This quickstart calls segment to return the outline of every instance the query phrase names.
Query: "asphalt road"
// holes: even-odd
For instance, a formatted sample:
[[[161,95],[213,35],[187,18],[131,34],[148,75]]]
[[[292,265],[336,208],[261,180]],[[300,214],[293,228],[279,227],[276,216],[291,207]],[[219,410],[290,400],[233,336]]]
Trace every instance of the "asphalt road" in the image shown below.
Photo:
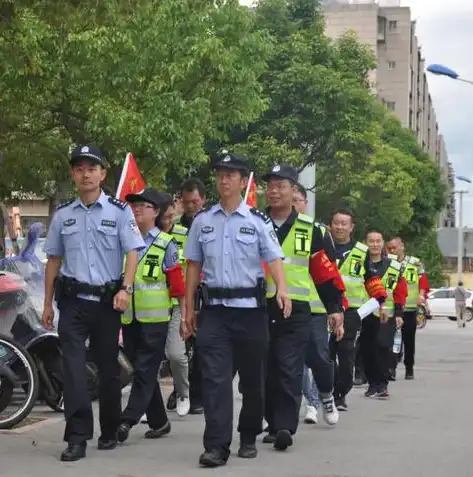
[[[301,423],[293,448],[284,453],[278,453],[269,446],[259,443],[259,457],[254,460],[243,460],[235,456],[238,442],[236,432],[232,455],[227,466],[217,470],[198,469],[197,460],[202,448],[203,419],[199,416],[188,416],[182,419],[171,413],[172,432],[168,437],[155,441],[148,441],[142,438],[147,426],[141,425],[134,429],[129,440],[114,451],[96,451],[95,442],[89,444],[87,459],[66,465],[57,460],[63,448],[62,436],[63,428],[62,417],[38,409],[33,417],[48,417],[44,421],[12,431],[0,433],[0,477],[42,477],[58,475],[62,477],[147,477],[151,475],[191,477],[215,472],[220,476],[246,477],[252,474],[275,477],[471,477],[473,473],[471,461],[471,430],[473,426],[473,414],[470,407],[473,388],[472,372],[473,362],[473,327],[458,330],[454,322],[437,318],[418,334],[416,377],[414,381],[399,380],[390,386],[391,398],[385,402],[364,398],[362,389],[355,389],[349,397],[349,411],[342,414],[337,427],[329,428],[322,423],[312,426]],[[238,395],[235,400],[236,407],[240,404]],[[399,373],[403,379],[402,366]]]

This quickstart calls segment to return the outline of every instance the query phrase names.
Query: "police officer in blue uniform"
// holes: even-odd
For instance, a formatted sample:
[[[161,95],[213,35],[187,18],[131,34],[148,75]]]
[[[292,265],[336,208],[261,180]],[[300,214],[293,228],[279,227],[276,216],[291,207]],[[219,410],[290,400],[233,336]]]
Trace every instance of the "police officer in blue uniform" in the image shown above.
[[[119,377],[118,344],[122,310],[127,309],[138,262],[138,250],[144,248],[144,243],[130,208],[126,203],[104,194],[100,187],[106,176],[105,160],[97,146],[76,146],[71,155],[71,173],[80,197],[59,205],[52,219],[44,249],[48,257],[46,268],[44,309],[42,319],[44,325],[51,328],[54,316],[52,303],[54,298],[58,303],[60,313],[58,329],[63,356],[64,376],[64,400],[66,424],[64,440],[69,444],[61,456],[61,461],[75,461],[85,457],[87,441],[93,438],[93,415],[87,387],[86,358],[85,342],[89,338],[100,375],[99,401],[101,434],[98,443],[99,450],[107,450],[115,448],[121,412],[121,393]],[[123,264],[126,255],[125,269],[122,278]]]
[[[264,386],[265,364],[269,337],[265,298],[266,291],[262,261],[266,262],[277,285],[277,300],[286,317],[290,315],[291,303],[287,296],[285,278],[282,263],[283,254],[270,219],[257,209],[251,208],[242,200],[241,194],[248,184],[249,166],[246,158],[233,154],[223,153],[213,165],[220,202],[212,207],[204,210],[196,216],[189,232],[184,254],[189,261],[186,276],[186,316],[183,327],[184,337],[195,331],[196,307],[198,311],[196,341],[202,376],[202,394],[206,425],[203,440],[205,452],[200,456],[199,463],[205,467],[215,467],[225,465],[229,456],[233,429],[233,390],[232,385],[234,365],[240,376],[243,400],[238,427],[240,438],[239,456],[245,458],[257,457],[256,436],[261,433],[264,407]],[[204,281],[198,288],[202,271]]]

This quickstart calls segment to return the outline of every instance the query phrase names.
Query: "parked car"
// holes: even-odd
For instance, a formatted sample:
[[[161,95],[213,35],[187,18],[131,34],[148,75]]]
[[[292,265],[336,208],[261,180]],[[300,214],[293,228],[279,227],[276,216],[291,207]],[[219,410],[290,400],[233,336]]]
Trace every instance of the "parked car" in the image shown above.
[[[455,287],[443,287],[445,288],[434,289],[429,293],[427,301],[431,316],[434,317],[440,316],[441,317],[448,317],[451,321],[456,321],[455,300],[453,294]],[[466,289],[467,296],[466,300],[467,312],[467,321],[471,321],[473,317],[473,290]]]

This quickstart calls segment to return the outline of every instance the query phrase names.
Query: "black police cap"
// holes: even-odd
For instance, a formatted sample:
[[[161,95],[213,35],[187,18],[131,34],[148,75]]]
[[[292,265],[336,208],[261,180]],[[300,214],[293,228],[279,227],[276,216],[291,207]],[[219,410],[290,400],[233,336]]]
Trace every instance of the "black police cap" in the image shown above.
[[[146,202],[151,204],[160,209],[160,205],[164,202],[163,194],[152,188],[149,187],[144,189],[138,193],[129,194],[125,197],[125,201],[131,203],[142,202]]]
[[[220,169],[224,168],[242,171],[249,173],[250,167],[248,159],[244,156],[226,152],[221,154],[220,154],[218,158],[213,162],[212,167],[214,169]]]
[[[93,145],[81,145],[75,147],[71,154],[70,164],[73,165],[77,164],[82,161],[86,160],[93,164],[97,164],[105,167],[106,162],[101,150],[97,147]]]
[[[297,171],[293,166],[285,164],[279,164],[281,165],[276,165],[267,173],[261,178],[265,181],[269,181],[272,177],[276,178],[285,179],[289,180],[295,183],[298,183],[298,177],[299,175]]]

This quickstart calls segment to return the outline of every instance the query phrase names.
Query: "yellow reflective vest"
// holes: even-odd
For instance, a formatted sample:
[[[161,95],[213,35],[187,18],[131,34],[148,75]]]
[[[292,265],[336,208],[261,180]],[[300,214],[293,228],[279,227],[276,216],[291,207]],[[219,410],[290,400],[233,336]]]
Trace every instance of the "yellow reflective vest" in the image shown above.
[[[339,270],[345,285],[346,290],[345,295],[349,303],[350,308],[358,309],[360,307],[367,301],[367,294],[364,283],[365,267],[365,263],[368,251],[368,247],[358,241],[351,250],[340,266],[340,260],[338,260]]]
[[[408,311],[413,311],[417,310],[417,301],[419,294],[419,268],[421,263],[419,258],[410,256],[406,256],[401,263],[401,269],[403,277],[406,279],[408,290],[408,296],[406,301],[405,310]]]
[[[291,300],[305,302],[309,302],[311,290],[311,279],[308,273],[309,264],[314,225],[313,219],[309,216],[299,213],[281,247],[285,257],[283,262],[286,278],[288,293]],[[271,276],[267,277],[267,297],[270,298],[274,297],[276,293],[276,286]]]
[[[173,237],[177,244],[178,250],[179,261],[182,267],[185,276],[185,268],[186,260],[184,256],[184,249],[187,239],[188,229],[183,226],[175,223],[170,233],[170,235]],[[179,302],[176,298],[172,298],[172,306],[179,306]]]
[[[325,314],[326,310],[320,298],[311,276],[309,275],[310,284],[311,288],[310,293],[310,306],[312,314]],[[326,232],[326,226],[316,223],[314,225],[319,228],[323,237]]]
[[[170,319],[172,305],[165,274],[163,271],[163,264],[167,247],[172,240],[172,236],[160,231],[155,240],[147,250],[139,262],[133,286],[133,292],[128,309],[122,315],[122,325],[128,325],[134,319],[142,323],[151,323],[168,322]]]
[[[401,275],[401,265],[398,261],[391,258],[390,263],[387,269],[381,279],[388,296],[384,304],[385,309],[388,313],[390,317],[393,317],[395,313],[395,309],[393,293],[396,287],[398,282]],[[375,311],[374,315],[379,317],[379,311]],[[368,295],[366,299],[369,299]]]

